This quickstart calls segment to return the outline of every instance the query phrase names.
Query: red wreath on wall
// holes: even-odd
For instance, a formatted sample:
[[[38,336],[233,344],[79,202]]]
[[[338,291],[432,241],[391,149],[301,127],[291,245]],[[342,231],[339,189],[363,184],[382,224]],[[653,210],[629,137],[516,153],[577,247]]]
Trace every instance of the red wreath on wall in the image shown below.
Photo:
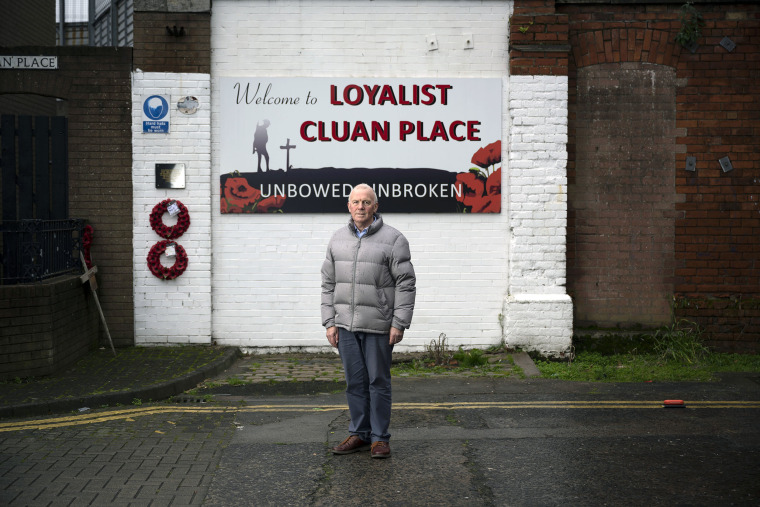
[[[83,253],[84,258],[87,269],[91,269],[93,265],[91,259],[91,245],[93,241],[94,235],[94,230],[91,225],[87,225],[84,227],[82,239]]]
[[[190,224],[189,213],[186,207],[178,200],[166,199],[154,206],[150,216],[150,223],[153,230],[160,236],[167,239],[154,244],[148,255],[147,260],[149,269],[154,276],[167,280],[175,279],[187,269],[188,257],[186,252],[182,246],[170,240],[176,239],[186,232]],[[179,210],[177,222],[173,227],[166,226],[163,222],[163,217],[172,203],[176,203]],[[170,267],[166,267],[161,264],[161,256],[170,244],[175,246],[175,263]]]
[[[186,252],[182,246],[169,240],[164,240],[155,244],[151,249],[148,255],[147,260],[149,268],[152,274],[159,278],[169,280],[174,279],[181,275],[186,270],[188,263],[188,258]],[[161,256],[170,244],[174,244],[176,256],[174,265],[170,267],[166,267],[161,264]]]
[[[150,224],[153,230],[160,236],[166,239],[176,239],[186,232],[190,224],[189,213],[186,207],[180,201],[176,200],[167,199],[157,204],[153,209],[150,216]],[[176,224],[170,227],[163,224],[163,215],[167,212],[168,208],[174,201],[180,210]]]

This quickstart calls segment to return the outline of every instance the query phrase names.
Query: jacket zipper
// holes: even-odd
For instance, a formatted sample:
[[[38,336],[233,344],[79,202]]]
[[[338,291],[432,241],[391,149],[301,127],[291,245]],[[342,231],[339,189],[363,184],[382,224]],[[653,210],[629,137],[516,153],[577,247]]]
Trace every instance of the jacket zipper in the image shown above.
[[[351,318],[350,331],[353,332],[353,325],[355,314],[355,291],[356,283],[355,285],[358,256],[358,254],[361,244],[362,238],[357,238],[357,242],[355,250],[353,265],[352,278],[352,285],[351,308]]]

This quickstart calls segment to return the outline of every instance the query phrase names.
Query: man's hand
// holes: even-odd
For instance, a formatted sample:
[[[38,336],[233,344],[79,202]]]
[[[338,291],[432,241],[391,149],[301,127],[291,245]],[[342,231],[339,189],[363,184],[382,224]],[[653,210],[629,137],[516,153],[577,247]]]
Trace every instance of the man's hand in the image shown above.
[[[333,347],[338,348],[338,330],[336,326],[333,326],[326,329],[326,335],[329,342]]]
[[[390,338],[389,343],[390,345],[394,345],[400,342],[403,338],[404,330],[402,329],[398,329],[394,327],[390,327]]]

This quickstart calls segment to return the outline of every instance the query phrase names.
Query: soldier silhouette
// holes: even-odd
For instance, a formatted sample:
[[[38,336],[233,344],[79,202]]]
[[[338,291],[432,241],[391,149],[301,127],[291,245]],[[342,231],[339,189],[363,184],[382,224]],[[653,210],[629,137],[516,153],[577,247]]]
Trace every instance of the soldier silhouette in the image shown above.
[[[269,155],[266,146],[268,139],[267,129],[270,124],[269,120],[264,119],[263,123],[258,123],[254,134],[253,147],[253,153],[257,153],[258,157],[258,165],[257,172],[261,172],[261,160],[263,154],[266,162],[266,170],[269,171]]]

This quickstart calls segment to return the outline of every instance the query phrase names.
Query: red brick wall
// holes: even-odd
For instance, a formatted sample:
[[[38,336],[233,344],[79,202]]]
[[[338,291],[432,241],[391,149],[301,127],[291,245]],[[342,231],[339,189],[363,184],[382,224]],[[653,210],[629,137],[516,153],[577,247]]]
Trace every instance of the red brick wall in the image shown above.
[[[658,327],[670,323],[670,296],[672,292],[674,243],[675,109],[675,70],[665,66],[628,62],[595,65],[578,69],[574,136],[575,148],[575,168],[572,181],[568,187],[568,199],[574,222],[568,233],[568,249],[572,254],[572,262],[568,263],[569,290],[574,299],[575,326],[624,327],[637,326]]]
[[[515,4],[514,13],[510,20],[510,75],[555,75],[562,76],[567,75],[568,65],[568,29],[567,16],[562,14],[556,14],[554,8],[554,0],[518,0]]]
[[[676,81],[674,85],[676,117],[672,166],[663,168],[675,177],[651,193],[672,202],[673,256],[670,283],[665,268],[654,291],[658,298],[669,298],[673,303],[673,317],[694,320],[706,330],[711,344],[723,350],[760,351],[758,312],[760,296],[760,216],[757,199],[760,192],[760,150],[756,147],[760,121],[757,81],[760,76],[760,6],[753,4],[713,4],[698,2],[694,5],[703,15],[706,23],[695,55],[673,43],[679,27],[678,4],[562,4],[557,11],[568,16],[572,54],[569,67],[569,161],[568,286],[583,320],[605,326],[656,323],[650,314],[631,322],[610,318],[615,310],[598,306],[593,301],[616,284],[620,269],[610,267],[600,289],[583,282],[578,269],[594,251],[607,224],[591,230],[578,216],[581,159],[594,159],[581,144],[581,132],[589,120],[587,110],[582,111],[578,92],[584,68],[612,64],[654,64],[675,69]],[[618,223],[620,229],[647,239],[645,223],[638,229],[625,216]],[[646,145],[622,147],[620,160],[627,160],[650,148]],[[735,170],[724,174],[717,160],[728,154]],[[738,45],[731,53],[718,44],[727,35]],[[686,156],[697,157],[696,173],[685,172]],[[619,298],[620,312],[632,299]],[[652,274],[645,269],[637,269],[643,279]],[[597,189],[596,196],[604,197],[604,188]],[[662,97],[653,97],[653,105]]]
[[[706,21],[697,52],[683,51],[678,61],[677,75],[682,86],[677,87],[678,123],[679,127],[676,188],[683,201],[677,204],[675,293],[677,297],[676,314],[700,322],[721,349],[760,352],[760,203],[760,75],[760,4],[694,4]],[[726,173],[721,169],[718,159],[729,156],[734,169]],[[687,156],[696,156],[696,172],[684,171]],[[718,44],[727,36],[737,45],[731,53]]]

